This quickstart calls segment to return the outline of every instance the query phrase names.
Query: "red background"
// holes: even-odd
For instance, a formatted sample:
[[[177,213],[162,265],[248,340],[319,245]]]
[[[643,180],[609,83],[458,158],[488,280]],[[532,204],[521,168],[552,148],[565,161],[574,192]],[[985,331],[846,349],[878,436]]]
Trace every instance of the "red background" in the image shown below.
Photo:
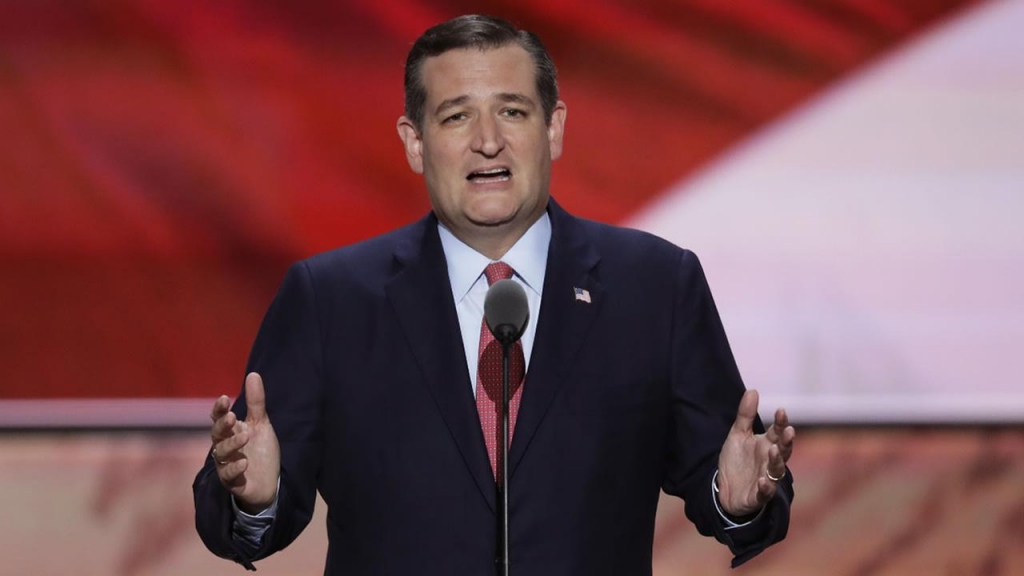
[[[0,4],[0,398],[209,397],[236,388],[259,320],[290,260],[364,238],[418,218],[429,208],[421,181],[406,166],[394,125],[402,107],[402,67],[408,47],[427,26],[470,10],[501,15],[542,36],[559,67],[562,92],[569,109],[565,156],[555,164],[552,191],[561,203],[576,214],[611,222],[622,220],[699,166],[871,59],[970,2],[898,0],[794,2],[646,1],[406,2],[42,1]]]

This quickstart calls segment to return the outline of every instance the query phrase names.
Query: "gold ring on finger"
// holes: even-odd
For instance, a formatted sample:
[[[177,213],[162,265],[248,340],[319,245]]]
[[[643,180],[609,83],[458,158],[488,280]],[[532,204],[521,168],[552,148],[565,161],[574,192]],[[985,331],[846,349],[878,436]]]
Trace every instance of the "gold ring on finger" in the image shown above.
[[[785,476],[785,470],[783,473],[780,477],[777,478],[771,475],[770,470],[766,468],[766,475],[768,479],[774,482],[778,482],[782,480]]]

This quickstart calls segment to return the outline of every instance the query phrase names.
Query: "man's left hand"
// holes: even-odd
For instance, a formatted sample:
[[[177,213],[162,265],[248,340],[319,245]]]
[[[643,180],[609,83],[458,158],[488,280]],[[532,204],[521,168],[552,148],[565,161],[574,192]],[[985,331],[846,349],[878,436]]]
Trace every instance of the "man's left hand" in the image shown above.
[[[753,424],[757,413],[759,398],[757,391],[748,389],[742,397],[736,419],[723,445],[719,459],[717,480],[720,503],[725,512],[732,516],[741,517],[757,513],[775,494],[778,482],[787,474],[786,463],[792,454],[795,431],[789,424],[787,413],[782,407],[776,410],[774,424],[763,434],[753,434]]]

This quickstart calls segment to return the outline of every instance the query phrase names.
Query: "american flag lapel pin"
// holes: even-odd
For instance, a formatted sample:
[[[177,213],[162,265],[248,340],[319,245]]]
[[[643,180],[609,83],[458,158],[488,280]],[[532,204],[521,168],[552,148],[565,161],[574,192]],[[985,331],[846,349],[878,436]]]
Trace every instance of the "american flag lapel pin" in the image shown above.
[[[592,303],[590,293],[588,290],[577,287],[574,287],[575,300],[590,304]]]

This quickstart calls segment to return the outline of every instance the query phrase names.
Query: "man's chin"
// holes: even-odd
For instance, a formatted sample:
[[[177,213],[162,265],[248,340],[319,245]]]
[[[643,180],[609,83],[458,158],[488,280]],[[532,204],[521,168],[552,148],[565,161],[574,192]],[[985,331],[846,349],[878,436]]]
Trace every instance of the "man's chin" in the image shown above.
[[[518,211],[508,211],[491,213],[467,214],[466,217],[470,224],[476,227],[487,228],[491,229],[504,227],[510,225],[515,221]]]
[[[504,219],[490,219],[484,220],[470,219],[469,221],[474,227],[490,229],[498,229],[509,225],[514,222],[514,218],[506,218]]]
[[[531,206],[504,206],[498,209],[486,210],[467,211],[463,214],[467,222],[475,227],[492,231],[522,227],[527,228],[540,217],[546,206],[546,201],[543,205]]]

